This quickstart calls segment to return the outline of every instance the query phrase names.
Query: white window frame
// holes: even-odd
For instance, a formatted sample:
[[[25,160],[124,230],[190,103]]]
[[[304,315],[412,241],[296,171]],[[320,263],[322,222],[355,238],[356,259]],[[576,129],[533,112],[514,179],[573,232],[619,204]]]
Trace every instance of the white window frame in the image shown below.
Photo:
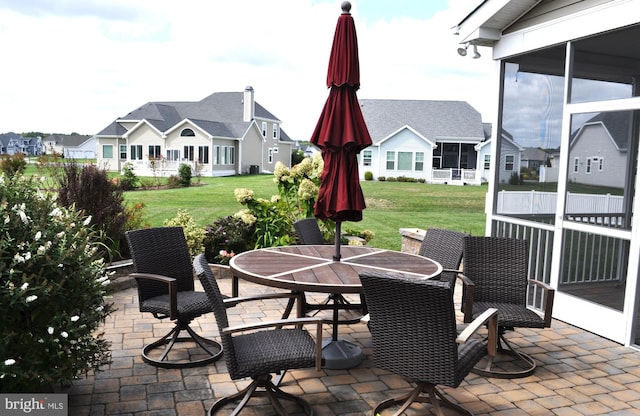
[[[276,140],[278,139],[279,134],[279,125],[276,123],[274,123],[273,126],[273,139]]]
[[[169,161],[179,161],[180,159],[180,150],[178,149],[167,149],[166,152],[166,159]]]
[[[578,173],[579,171],[580,158],[578,157],[574,157],[573,172],[574,173]]]
[[[386,162],[385,166],[386,170],[393,171],[395,170],[396,163],[395,158],[396,160],[396,152],[394,151],[387,151],[386,154]]]
[[[515,155],[511,154],[507,154],[506,156],[505,154],[505,165],[504,170],[510,172],[514,171],[515,169]],[[510,169],[509,166],[509,165],[511,165]]]
[[[490,168],[491,155],[490,154],[486,154],[484,155],[483,166],[484,170],[489,170]]]
[[[262,133],[263,137],[265,137],[266,139],[267,129],[267,122],[263,121],[262,124]]]
[[[127,148],[126,144],[123,144],[119,145],[119,156],[121,160],[126,160],[127,158]]]

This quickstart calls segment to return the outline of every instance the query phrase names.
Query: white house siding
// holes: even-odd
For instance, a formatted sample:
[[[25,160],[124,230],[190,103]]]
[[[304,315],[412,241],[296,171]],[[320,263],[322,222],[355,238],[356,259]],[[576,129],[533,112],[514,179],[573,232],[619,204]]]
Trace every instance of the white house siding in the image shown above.
[[[408,129],[403,129],[393,136],[381,142],[378,150],[379,172],[378,176],[393,177],[404,176],[417,179],[423,178],[428,182],[431,178],[432,154],[432,145]],[[412,157],[411,165],[410,169],[398,169],[398,154],[403,152],[410,153]],[[394,169],[387,169],[387,151],[395,152],[395,158]],[[421,171],[415,171],[416,159],[416,154],[422,151],[424,158]]]
[[[490,158],[491,154],[491,147],[490,143],[481,143],[482,146],[476,146],[477,154],[477,169],[480,173],[482,183],[483,182],[488,182],[490,177],[490,169],[485,169],[484,162],[486,155]]]
[[[515,173],[520,174],[520,149],[512,144],[507,140],[503,140],[501,144],[501,148],[499,166],[499,177],[498,179],[499,183],[508,183],[508,182],[514,172]],[[513,162],[513,167],[510,171],[506,169],[507,160],[508,156],[513,156],[514,164]]]
[[[627,156],[626,151],[620,151],[601,124],[596,124],[592,125],[585,125],[579,136],[577,136],[571,149],[570,154],[568,177],[570,182],[582,183],[601,186],[624,187],[627,166]],[[592,159],[594,158],[603,159],[602,170],[601,172],[597,163],[592,162],[590,173],[587,173],[587,158]],[[578,158],[578,172],[574,171],[575,158]]]

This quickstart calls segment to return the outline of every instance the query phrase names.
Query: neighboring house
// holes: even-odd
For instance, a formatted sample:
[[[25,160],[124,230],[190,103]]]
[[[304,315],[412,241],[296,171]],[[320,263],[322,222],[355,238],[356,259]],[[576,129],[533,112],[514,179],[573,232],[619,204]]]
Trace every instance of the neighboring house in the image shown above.
[[[254,100],[254,88],[248,87],[242,92],[220,92],[212,94],[197,102],[150,102],[124,116],[117,119],[97,134],[97,164],[111,171],[121,171],[125,163],[131,163],[137,175],[176,174],[181,164],[189,164],[193,170],[204,176],[225,176],[248,173],[272,172],[278,161],[290,167],[291,151],[294,143],[280,127],[281,121]]]
[[[628,112],[608,112],[598,114],[586,122],[575,134],[572,138],[569,165],[568,177],[570,182],[623,188],[627,169],[628,133],[631,120]]]
[[[44,150],[44,146],[40,137],[25,137],[16,133],[10,132],[8,133],[0,134],[0,154],[14,155],[17,153],[21,153],[30,156],[37,156],[43,154]]]
[[[374,145],[363,150],[359,157],[360,177],[364,177],[365,172],[370,171],[376,179],[381,176],[396,178],[400,176],[424,180],[431,183],[469,183],[480,184],[480,177],[477,168],[477,154],[474,147],[485,139],[481,115],[466,102],[458,101],[412,100],[363,99],[360,106]]]
[[[96,159],[96,136],[88,135],[72,135],[55,134],[47,136],[44,140],[45,154],[52,154],[56,153],[62,155],[66,158],[81,159]]]
[[[521,156],[523,148],[514,141],[511,134],[503,130],[502,133],[502,143],[500,157],[498,183],[508,183],[512,175],[515,173],[519,174],[521,166]],[[480,172],[482,182],[488,182],[490,175],[491,147],[492,140],[488,139],[475,146],[478,156],[478,169]]]

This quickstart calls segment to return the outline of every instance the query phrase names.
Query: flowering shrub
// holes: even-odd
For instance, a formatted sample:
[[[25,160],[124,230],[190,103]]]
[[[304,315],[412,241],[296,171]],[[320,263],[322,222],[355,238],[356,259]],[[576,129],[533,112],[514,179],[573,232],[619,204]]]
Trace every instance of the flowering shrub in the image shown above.
[[[56,384],[67,386],[82,373],[94,370],[110,362],[110,343],[97,333],[99,326],[112,311],[112,306],[103,302],[109,278],[105,271],[104,263],[98,252],[97,234],[88,226],[92,218],[85,217],[78,211],[58,205],[54,196],[41,193],[33,179],[0,175],[0,303],[3,313],[0,330],[0,392],[42,391]]]
[[[182,226],[183,228],[189,250],[191,256],[194,257],[204,251],[203,242],[205,235],[205,229],[197,225],[195,221],[186,210],[178,210],[176,217],[163,222],[164,226]]]
[[[229,260],[236,254],[253,248],[255,244],[253,240],[255,217],[246,212],[242,212],[233,216],[222,217],[217,220],[211,225],[205,226],[204,248],[205,256],[210,263],[228,264]]]

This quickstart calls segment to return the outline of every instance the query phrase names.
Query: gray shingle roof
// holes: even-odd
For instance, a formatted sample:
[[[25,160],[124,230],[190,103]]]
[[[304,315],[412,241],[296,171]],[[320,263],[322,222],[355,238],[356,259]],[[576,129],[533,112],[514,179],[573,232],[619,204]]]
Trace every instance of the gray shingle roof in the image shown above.
[[[364,99],[361,102],[361,109],[371,136],[374,143],[378,143],[402,127],[409,126],[426,138],[434,142],[444,138],[458,138],[473,139],[479,142],[484,140],[485,134],[480,113],[467,103],[462,101],[413,100]]]
[[[212,136],[238,138],[243,136],[250,123],[243,121],[244,111],[244,92],[216,92],[197,102],[149,102],[118,119],[97,134],[102,136],[123,135],[127,131],[117,122],[128,120],[145,120],[162,132],[167,131],[183,120],[188,119]],[[254,113],[256,118],[281,121],[268,111],[256,101]],[[281,128],[280,133],[280,139],[284,141],[292,141]]]

